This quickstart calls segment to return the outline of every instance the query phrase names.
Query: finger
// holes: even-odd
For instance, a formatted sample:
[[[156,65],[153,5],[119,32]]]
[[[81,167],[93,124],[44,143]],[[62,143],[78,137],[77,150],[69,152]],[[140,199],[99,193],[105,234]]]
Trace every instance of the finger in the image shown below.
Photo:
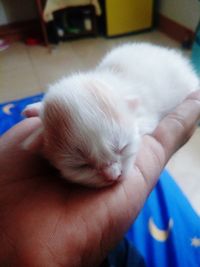
[[[157,180],[162,170],[165,166],[172,154],[176,152],[191,136],[193,132],[200,117],[200,91],[199,91],[192,94],[181,104],[174,111],[168,115],[161,121],[156,129],[152,135],[148,135],[144,136],[142,142],[140,150],[137,156],[136,162],[135,164],[137,171],[141,173],[141,177],[143,177],[148,194],[151,190],[157,181]]]
[[[8,150],[10,147],[17,146],[24,140],[33,133],[36,129],[40,128],[42,124],[40,118],[37,117],[33,118],[25,119],[10,129],[1,137],[0,142],[0,148],[1,150],[6,148]]]
[[[165,164],[172,155],[176,151],[187,142],[192,135],[200,118],[200,91],[196,91],[187,97],[185,101],[176,108],[174,112],[172,112],[163,119],[159,124],[153,135],[157,141],[161,144],[165,152]]]
[[[44,163],[39,156],[37,156],[30,152],[25,150],[22,146],[23,141],[29,136],[37,129],[41,126],[41,122],[39,118],[29,118],[21,122],[12,128],[1,137],[0,142],[0,177],[13,177],[14,173],[15,177],[20,176],[26,175],[31,171],[35,173],[40,171]]]

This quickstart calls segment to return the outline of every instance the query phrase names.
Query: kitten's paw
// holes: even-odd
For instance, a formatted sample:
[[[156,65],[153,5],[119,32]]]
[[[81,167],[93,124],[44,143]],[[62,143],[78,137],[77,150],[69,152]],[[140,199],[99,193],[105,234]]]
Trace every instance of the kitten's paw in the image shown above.
[[[22,115],[24,115],[26,117],[37,117],[41,114],[40,113],[42,106],[42,102],[38,102],[36,103],[25,106],[27,107],[22,111]]]

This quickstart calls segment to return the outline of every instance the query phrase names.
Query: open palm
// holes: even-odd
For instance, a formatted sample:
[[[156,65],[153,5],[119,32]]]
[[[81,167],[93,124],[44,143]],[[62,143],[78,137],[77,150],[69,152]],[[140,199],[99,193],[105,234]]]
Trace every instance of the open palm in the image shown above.
[[[186,142],[193,132],[196,123],[200,117],[200,92],[196,92],[187,99],[172,113],[163,119],[153,134],[144,136],[132,176],[122,182],[110,187],[96,190],[68,184],[60,178],[58,173],[43,159],[39,155],[30,153],[22,148],[21,144],[40,123],[39,118],[29,118],[17,125],[5,134],[0,140],[0,238],[1,242],[0,257],[0,266],[40,267],[58,267],[62,266],[69,267],[98,266],[107,254],[117,243],[134,220],[141,209],[145,200],[156,183],[160,173],[171,155]]]

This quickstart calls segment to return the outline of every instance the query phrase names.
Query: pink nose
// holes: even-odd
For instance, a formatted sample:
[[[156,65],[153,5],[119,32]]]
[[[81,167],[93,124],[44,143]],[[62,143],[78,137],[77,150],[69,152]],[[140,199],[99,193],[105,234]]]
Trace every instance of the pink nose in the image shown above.
[[[121,166],[121,164],[117,162],[114,163],[102,169],[102,173],[103,175],[107,181],[115,181],[119,179],[122,173]]]

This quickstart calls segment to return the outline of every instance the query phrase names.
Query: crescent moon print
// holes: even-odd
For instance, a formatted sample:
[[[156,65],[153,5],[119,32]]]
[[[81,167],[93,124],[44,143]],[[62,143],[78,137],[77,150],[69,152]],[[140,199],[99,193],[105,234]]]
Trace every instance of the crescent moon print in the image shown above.
[[[163,229],[159,229],[156,225],[153,220],[154,219],[150,217],[150,218],[148,223],[149,231],[152,237],[158,241],[163,242],[164,242],[168,239],[170,232],[171,228],[172,230],[173,224],[173,220],[170,218],[168,225],[168,229],[164,230]]]
[[[15,107],[14,106],[14,104],[10,103],[12,104],[9,104],[5,105],[2,109],[5,114],[9,115],[13,114],[11,112],[11,108]]]

